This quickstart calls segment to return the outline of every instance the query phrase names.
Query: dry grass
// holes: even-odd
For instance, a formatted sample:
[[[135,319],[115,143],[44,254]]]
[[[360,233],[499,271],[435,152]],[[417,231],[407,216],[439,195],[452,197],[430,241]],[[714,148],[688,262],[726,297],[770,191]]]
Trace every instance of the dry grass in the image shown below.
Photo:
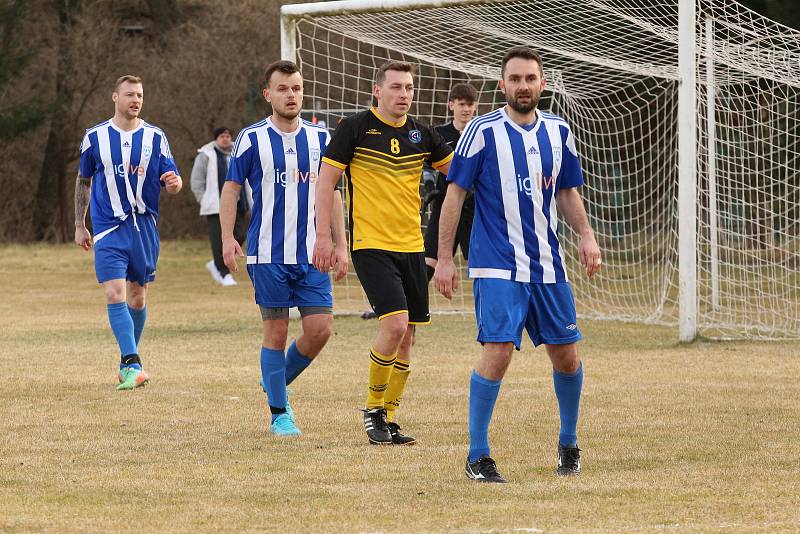
[[[550,371],[543,353],[525,344],[506,377],[492,427],[493,456],[513,483],[499,487],[470,483],[461,472],[466,449],[468,373],[478,349],[471,317],[443,316],[421,332],[400,422],[420,440],[415,448],[380,448],[367,446],[357,410],[365,398],[366,352],[376,324],[345,316],[335,321],[336,334],[320,358],[296,383],[292,399],[304,437],[290,441],[268,435],[263,396],[258,387],[259,316],[246,280],[236,289],[212,287],[202,266],[208,253],[204,242],[166,242],[153,291],[141,352],[154,381],[148,388],[120,394],[114,390],[115,346],[106,322],[102,296],[93,279],[90,256],[68,246],[1,247],[0,422],[0,531],[74,531],[78,530],[383,532],[768,531],[800,529],[797,422],[800,418],[800,350],[791,344],[707,343],[678,346],[670,329],[608,322],[584,322],[581,349],[587,370],[579,435],[584,454],[584,475],[566,481],[553,476],[557,418]]]

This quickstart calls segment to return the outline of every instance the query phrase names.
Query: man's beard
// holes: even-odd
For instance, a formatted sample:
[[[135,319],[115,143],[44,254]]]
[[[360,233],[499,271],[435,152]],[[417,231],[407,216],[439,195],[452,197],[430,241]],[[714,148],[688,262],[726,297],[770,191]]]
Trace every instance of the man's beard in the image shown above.
[[[279,117],[285,120],[290,121],[294,120],[296,117],[300,115],[300,110],[299,105],[296,109],[296,112],[292,113],[293,112],[281,112],[273,108],[273,113]]]
[[[508,105],[515,111],[522,114],[527,114],[534,110],[538,105],[540,97],[536,97],[530,92],[530,102],[527,104],[521,104],[517,99],[517,97],[509,95],[506,95],[506,100]],[[527,95],[521,95],[524,96],[529,96]]]
[[[131,120],[138,118],[141,112],[141,106],[138,110],[134,110],[130,108],[126,108],[123,114],[124,115],[126,119]]]

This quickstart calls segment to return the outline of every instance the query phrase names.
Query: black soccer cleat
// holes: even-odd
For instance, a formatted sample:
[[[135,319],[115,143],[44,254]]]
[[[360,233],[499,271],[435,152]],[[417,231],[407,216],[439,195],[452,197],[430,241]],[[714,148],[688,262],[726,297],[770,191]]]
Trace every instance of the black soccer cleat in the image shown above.
[[[478,482],[497,483],[508,483],[507,479],[502,476],[497,470],[495,461],[491,458],[487,456],[483,456],[474,462],[470,462],[468,458],[465,465],[465,472],[467,477]]]
[[[394,445],[413,445],[416,443],[416,439],[411,436],[405,435],[400,432],[401,428],[397,423],[391,422],[386,423],[391,436],[393,446]]]
[[[383,408],[376,408],[372,409],[364,409],[364,426],[370,443],[380,445],[390,445],[393,443],[392,436],[389,430],[386,420],[386,410]]]
[[[577,445],[569,447],[564,446],[559,443],[558,448],[558,457],[557,476],[572,476],[580,474],[581,470],[580,457],[580,450]]]

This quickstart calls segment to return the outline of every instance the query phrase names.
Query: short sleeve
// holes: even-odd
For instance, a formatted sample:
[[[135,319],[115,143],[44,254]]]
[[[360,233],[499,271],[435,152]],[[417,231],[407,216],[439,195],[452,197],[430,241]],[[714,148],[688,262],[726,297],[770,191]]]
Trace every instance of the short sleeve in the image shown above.
[[[179,175],[178,170],[172,155],[166,136],[162,132],[161,136],[160,145],[159,176],[160,176],[167,172],[171,171]]]
[[[249,132],[245,130],[240,133],[235,143],[231,156],[226,181],[232,181],[242,186],[249,176],[251,167],[254,148],[253,148]]]
[[[326,129],[324,133],[320,135],[321,153],[322,157],[322,161],[325,161],[325,157],[332,138],[330,132]],[[342,174],[339,179],[336,186],[338,190],[344,188],[344,174]],[[341,168],[338,165],[337,168]]]
[[[323,159],[326,153],[327,148],[330,143],[331,139],[331,134],[326,130],[320,133],[319,137],[321,153]]]
[[[481,127],[472,120],[465,128],[463,133],[457,144],[453,158],[447,178],[448,182],[456,183],[460,187],[466,190],[471,189],[480,173],[485,149],[483,131]]]
[[[447,177],[447,181],[454,183],[463,189],[470,190],[473,186],[480,172],[480,168],[483,158],[483,152],[481,152],[469,158],[461,156],[457,153],[453,156]]]
[[[430,134],[431,142],[430,151],[431,153],[429,159],[432,167],[437,169],[442,166],[451,161],[453,157],[453,152],[452,150],[436,129],[428,127]]]
[[[557,183],[558,189],[562,189],[578,187],[584,184],[584,179],[579,157],[576,149],[575,140],[570,128],[564,126],[560,126],[562,142],[563,145],[561,166]]]
[[[322,161],[342,170],[346,169],[354,155],[355,146],[357,139],[357,130],[356,121],[358,116],[352,116],[341,121],[329,141]]]
[[[81,143],[80,149],[79,170],[79,175],[84,178],[92,178],[95,172],[96,166],[94,151],[92,147],[91,140],[88,133],[86,133]]]

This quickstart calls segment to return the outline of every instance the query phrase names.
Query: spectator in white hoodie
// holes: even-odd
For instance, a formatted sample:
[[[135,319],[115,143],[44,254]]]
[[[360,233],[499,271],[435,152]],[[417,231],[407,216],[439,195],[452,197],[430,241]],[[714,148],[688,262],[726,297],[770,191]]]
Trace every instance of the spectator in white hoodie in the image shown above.
[[[226,179],[233,142],[231,130],[223,126],[213,130],[214,140],[199,148],[191,174],[191,189],[200,206],[200,215],[207,217],[208,233],[213,259],[205,264],[214,281],[224,286],[233,286],[237,284],[223,260],[221,233],[219,214],[219,196]],[[248,190],[248,195],[242,195],[237,206],[237,216],[234,230],[234,234],[238,242],[242,243],[246,239],[247,225],[248,199],[251,197]]]

